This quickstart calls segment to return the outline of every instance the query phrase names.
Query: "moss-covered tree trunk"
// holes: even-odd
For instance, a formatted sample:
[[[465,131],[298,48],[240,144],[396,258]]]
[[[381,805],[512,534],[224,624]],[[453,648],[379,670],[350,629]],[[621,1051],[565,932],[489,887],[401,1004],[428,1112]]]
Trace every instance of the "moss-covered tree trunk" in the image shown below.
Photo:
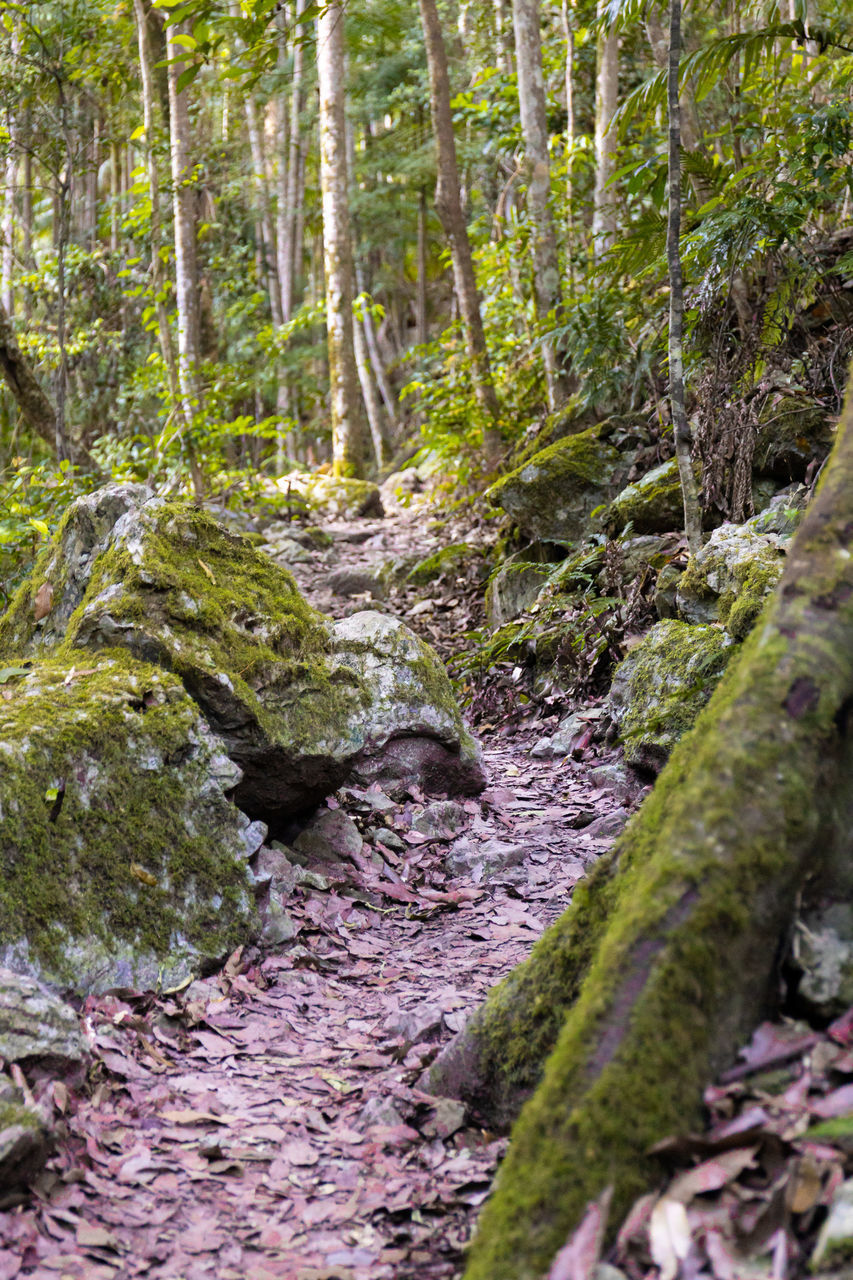
[[[570,911],[543,937],[527,964],[494,992],[454,1051],[458,1074],[464,1075],[466,1060],[479,1070],[481,1096],[509,1104],[534,1079],[544,1053],[558,1035],[540,1084],[515,1124],[510,1150],[472,1250],[465,1280],[529,1280],[542,1275],[591,1200],[610,1184],[614,1187],[613,1222],[659,1175],[648,1148],[663,1136],[697,1123],[703,1085],[733,1059],[737,1046],[768,1008],[779,951],[804,881],[827,871],[828,859],[848,841],[853,692],[853,394],[849,393],[838,440],[811,508],[790,550],[785,575],[744,648],[691,733],[679,745],[646,803],[617,843],[608,863],[580,890]]]

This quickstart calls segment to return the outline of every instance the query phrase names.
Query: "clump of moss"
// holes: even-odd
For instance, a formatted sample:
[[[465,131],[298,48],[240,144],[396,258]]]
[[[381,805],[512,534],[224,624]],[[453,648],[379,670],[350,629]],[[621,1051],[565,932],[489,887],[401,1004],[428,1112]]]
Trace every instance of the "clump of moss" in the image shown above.
[[[715,531],[702,551],[692,558],[678,585],[676,600],[679,612],[688,621],[700,623],[720,621],[735,639],[742,640],[754,624],[783,570],[785,560],[784,539],[772,533],[758,534],[753,524],[762,517],[756,517],[743,526],[725,524]]]
[[[8,700],[0,701],[0,810],[0,942],[5,963],[23,959],[30,971],[76,990],[155,979],[159,965],[171,974],[187,972],[199,958],[216,959],[252,934],[254,914],[240,850],[245,819],[227,800],[210,775],[223,774],[223,762],[196,708],[173,676],[138,663],[119,650],[92,659],[78,653],[37,663],[27,675],[7,684]],[[237,781],[237,772],[226,762],[224,785]]]
[[[683,523],[683,501],[677,461],[672,459],[655,468],[640,479],[624,488],[610,505],[605,518],[607,526],[612,532],[618,532],[627,525],[631,525],[635,533],[659,533],[679,528]]]
[[[835,429],[825,410],[805,396],[787,395],[767,402],[760,415],[754,454],[754,468],[760,474],[765,474],[785,483],[804,478],[810,463],[824,459],[831,448],[835,434]]]
[[[732,644],[718,628],[697,626],[671,619],[657,623],[616,668],[609,696],[610,709],[618,727],[627,763],[658,773],[678,739],[692,726],[723,673],[734,651]]]

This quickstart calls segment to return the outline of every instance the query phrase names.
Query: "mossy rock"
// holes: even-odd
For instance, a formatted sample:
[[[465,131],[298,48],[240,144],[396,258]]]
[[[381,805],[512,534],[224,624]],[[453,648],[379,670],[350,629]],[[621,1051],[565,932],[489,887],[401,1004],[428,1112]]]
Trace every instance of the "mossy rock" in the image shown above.
[[[682,492],[677,462],[674,458],[663,463],[635,482],[627,486],[612,502],[606,516],[607,528],[617,533],[630,523],[635,534],[661,533],[681,528],[684,521]]]
[[[735,639],[742,640],[756,621],[768,596],[781,576],[784,567],[786,539],[777,534],[756,532],[755,517],[744,525],[725,523],[714,531],[705,547],[693,558],[679,581],[676,596],[678,614],[690,623],[721,622]]]
[[[224,754],[177,678],[119,651],[96,658],[76,652],[38,662],[25,675],[7,679],[0,707],[0,861],[0,965],[78,994],[117,986],[144,987],[177,983],[253,936],[257,924],[244,861],[264,837],[225,796],[239,779],[239,771]]]
[[[463,542],[443,547],[417,562],[406,575],[406,580],[410,585],[425,586],[446,574],[455,574],[479,554],[470,544]]]
[[[54,1144],[54,1135],[48,1127],[41,1109],[27,1102],[22,1091],[5,1076],[0,1076],[0,1192],[19,1191],[30,1184],[44,1166],[52,1152]]]
[[[606,439],[606,424],[599,425],[561,440],[536,454],[527,462],[501,479],[486,492],[488,500],[507,511],[533,540],[579,541],[589,532],[591,512],[610,500],[617,490],[621,455]]]
[[[50,641],[64,652],[121,645],[136,657],[177,673],[244,775],[235,792],[236,802],[253,816],[271,822],[311,807],[345,781],[363,755],[373,760],[394,738],[426,736],[439,742],[462,761],[460,776],[470,780],[477,755],[453,698],[447,674],[435,654],[400,623],[396,654],[407,670],[396,673],[407,694],[396,707],[389,706],[377,667],[353,662],[348,625],[335,626],[303,600],[291,575],[195,506],[153,498],[121,518],[98,556],[70,569],[51,546],[35,565],[32,583],[21,588],[0,626],[0,651],[34,652]],[[80,586],[88,574],[84,597],[70,618],[64,640],[52,623],[52,611],[37,621],[33,606],[50,572],[60,584],[71,575]],[[392,658],[374,627],[382,663]],[[53,594],[53,607],[65,599],[62,589]],[[453,787],[455,773],[449,768],[446,782]],[[73,508],[63,529],[74,524]]]
[[[768,476],[785,483],[804,480],[810,464],[821,461],[827,456],[835,439],[835,427],[824,408],[805,396],[784,395],[768,401],[760,415],[754,454],[754,470],[760,475]]]
[[[627,762],[635,767],[658,773],[678,740],[691,726],[710,697],[736,648],[718,628],[691,625],[671,618],[656,624],[616,668],[609,696],[609,709],[617,726]]]
[[[379,487],[373,482],[346,477],[337,477],[326,474],[291,473],[279,482],[280,487],[288,486],[293,492],[302,496],[312,512],[328,519],[349,520],[366,517],[381,517],[384,513]]]
[[[0,1055],[6,1064],[35,1064],[51,1073],[76,1072],[88,1060],[88,1051],[81,1032],[79,1017],[69,1004],[62,1001],[31,978],[0,967]]]

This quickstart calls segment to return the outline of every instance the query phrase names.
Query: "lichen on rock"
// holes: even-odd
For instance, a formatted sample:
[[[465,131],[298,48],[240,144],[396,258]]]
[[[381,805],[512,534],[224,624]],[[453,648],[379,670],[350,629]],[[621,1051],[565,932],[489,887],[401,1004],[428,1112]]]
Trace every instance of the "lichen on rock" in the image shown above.
[[[506,510],[532,539],[577,541],[587,533],[591,512],[612,498],[617,488],[621,454],[607,439],[609,424],[603,423],[560,440],[537,453],[521,466],[502,478],[488,490],[487,497],[493,504]]]
[[[627,762],[634,767],[657,773],[666,761],[675,743],[693,724],[701,709],[709,699],[734,650],[730,639],[716,627],[690,625],[676,619],[658,622],[631,650],[615,671],[609,695],[609,709],[618,729]]]
[[[683,499],[677,461],[673,458],[661,464],[622,490],[611,503],[606,516],[607,525],[614,532],[618,532],[630,524],[636,534],[649,534],[666,532],[683,526]]]
[[[118,986],[150,986],[178,981],[252,936],[256,922],[246,871],[248,820],[225,796],[240,778],[176,678],[118,652],[99,655],[96,661],[79,652],[35,664],[28,674],[3,686],[9,697],[0,702],[0,965],[58,987],[83,993]]]

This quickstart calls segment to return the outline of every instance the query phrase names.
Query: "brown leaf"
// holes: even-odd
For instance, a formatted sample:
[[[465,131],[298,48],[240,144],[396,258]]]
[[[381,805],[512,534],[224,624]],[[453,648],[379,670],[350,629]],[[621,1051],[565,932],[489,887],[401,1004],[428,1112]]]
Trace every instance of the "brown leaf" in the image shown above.
[[[119,1244],[115,1236],[103,1228],[83,1223],[76,1229],[76,1242],[83,1248],[104,1248],[118,1251]]]
[[[735,1179],[747,1168],[752,1165],[757,1151],[757,1147],[749,1147],[723,1152],[675,1178],[668,1189],[667,1197],[686,1205],[697,1195],[719,1190]]]
[[[567,1243],[554,1259],[548,1274],[548,1280],[591,1280],[600,1259],[610,1202],[612,1197],[612,1187],[607,1187],[598,1200],[589,1204],[581,1222]]]
[[[34,620],[37,622],[46,617],[50,612],[52,607],[54,595],[54,590],[53,586],[49,581],[45,580],[41,585],[36,593],[34,601]]]

